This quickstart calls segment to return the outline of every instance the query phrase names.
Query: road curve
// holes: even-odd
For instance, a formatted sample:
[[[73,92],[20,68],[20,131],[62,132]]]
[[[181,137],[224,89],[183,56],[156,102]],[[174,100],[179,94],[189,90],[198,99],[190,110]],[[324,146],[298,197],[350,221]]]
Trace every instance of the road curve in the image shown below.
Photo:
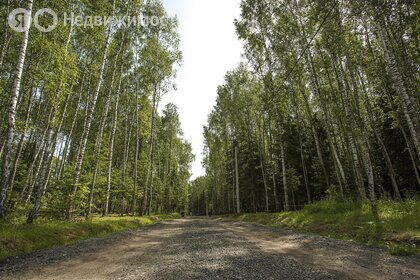
[[[115,234],[102,238],[90,239],[54,249],[44,250],[16,258],[10,258],[0,263],[0,279],[61,279],[200,279],[360,279],[420,279],[420,257],[400,257],[392,256],[378,248],[316,236],[299,234],[289,231],[247,223],[226,221],[219,218],[210,219],[202,218],[189,218],[162,222],[136,230]]]

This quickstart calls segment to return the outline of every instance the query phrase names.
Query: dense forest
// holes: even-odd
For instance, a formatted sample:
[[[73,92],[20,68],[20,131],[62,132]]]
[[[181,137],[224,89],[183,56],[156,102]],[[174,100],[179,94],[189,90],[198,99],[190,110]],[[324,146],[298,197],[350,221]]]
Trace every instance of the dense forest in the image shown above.
[[[0,279],[364,279],[420,279],[420,1],[407,0],[0,0]]]
[[[159,0],[67,1],[7,1],[1,6],[0,12],[6,28],[1,28],[0,69],[0,153],[1,157],[0,218],[25,215],[29,224],[39,216],[63,219],[100,214],[141,215],[190,211],[196,214],[224,214],[238,212],[275,212],[301,209],[305,205],[329,196],[370,202],[373,215],[377,216],[377,199],[390,198],[397,201],[418,197],[420,190],[420,158],[419,33],[418,16],[420,5],[412,0],[374,0],[370,1],[326,0],[242,0],[241,15],[234,23],[238,37],[244,44],[243,62],[226,74],[224,84],[218,87],[216,104],[204,128],[204,167],[207,174],[191,182],[190,166],[194,159],[191,144],[184,139],[177,107],[173,104],[161,105],[165,95],[175,89],[176,70],[182,61],[177,19],[169,17]],[[59,14],[83,14],[115,18],[131,16],[156,17],[165,23],[136,25],[113,22],[100,26],[59,23],[54,32],[44,32],[30,27],[20,34],[7,27],[7,15],[15,8],[26,7],[30,14],[47,5]]]
[[[377,217],[377,199],[393,199],[397,201],[417,197],[420,192],[420,158],[419,31],[420,2],[408,0],[318,0],[242,0],[241,15],[235,22],[237,34],[244,44],[244,62],[236,69],[226,74],[225,83],[218,88],[217,103],[204,128],[206,176],[192,181],[190,207],[195,214],[219,214],[239,212],[274,212],[300,209],[306,204],[328,197],[343,198],[370,202],[373,215]]]
[[[177,31],[177,19],[169,17],[159,1],[118,0],[108,1],[35,1],[31,0],[13,1],[2,1],[0,8],[1,27],[0,70],[0,142],[1,151],[0,218],[26,215],[29,224],[39,216],[62,219],[70,219],[81,216],[117,214],[145,215],[151,213],[169,213],[182,211],[188,207],[190,165],[194,158],[191,146],[183,137],[177,107],[173,104],[168,104],[161,110],[159,106],[165,94],[173,90],[176,70],[182,59]],[[54,32],[44,33],[31,26],[21,33],[11,30],[7,24],[8,13],[16,8],[26,8],[32,16],[37,10],[47,6],[60,15],[80,14],[110,17],[139,16],[160,18],[166,24],[117,24],[112,21],[107,25],[100,26],[59,23]]]

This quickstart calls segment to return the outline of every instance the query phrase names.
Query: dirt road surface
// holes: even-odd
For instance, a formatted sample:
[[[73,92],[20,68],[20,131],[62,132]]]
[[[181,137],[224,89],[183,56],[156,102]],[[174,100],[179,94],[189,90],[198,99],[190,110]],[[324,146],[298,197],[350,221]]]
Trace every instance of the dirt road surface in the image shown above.
[[[79,279],[237,279],[393,279],[420,279],[420,257],[399,257],[390,255],[379,248],[316,236],[299,234],[286,230],[276,229],[254,224],[228,221],[217,218],[213,219],[199,218],[188,218],[162,222],[132,231],[114,234],[103,238],[92,239],[53,249],[39,251],[17,258],[10,258],[0,263],[0,280],[17,279]]]

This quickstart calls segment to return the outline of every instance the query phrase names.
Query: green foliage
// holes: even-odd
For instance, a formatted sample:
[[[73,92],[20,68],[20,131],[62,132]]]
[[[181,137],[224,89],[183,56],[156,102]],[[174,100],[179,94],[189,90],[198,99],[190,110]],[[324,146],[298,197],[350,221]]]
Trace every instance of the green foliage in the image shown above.
[[[348,240],[377,245],[387,248],[390,253],[395,254],[420,254],[420,218],[418,214],[420,210],[420,203],[415,200],[409,200],[402,202],[397,202],[390,200],[380,200],[378,206],[381,223],[376,225],[370,212],[370,207],[368,203],[363,203],[356,201],[337,199],[325,199],[309,205],[306,205],[303,210],[293,212],[289,212],[265,214],[242,214],[238,216],[230,216],[234,219],[249,222],[254,222],[275,227],[284,227],[308,233],[313,233],[334,238]]]
[[[376,1],[315,1],[241,0],[241,16],[234,22],[237,34],[244,46],[244,61],[235,69],[227,73],[223,84],[218,87],[216,104],[204,129],[205,146],[203,163],[209,182],[204,190],[211,199],[211,203],[197,195],[196,200],[205,203],[208,211],[214,214],[233,213],[236,200],[233,143],[237,143],[238,153],[239,203],[243,212],[279,211],[283,209],[300,209],[306,204],[328,197],[365,200],[370,199],[372,212],[375,212],[376,200],[392,197],[397,200],[410,199],[420,191],[419,159],[420,153],[418,130],[420,123],[420,101],[418,97],[419,77],[414,74],[420,59],[413,46],[418,44],[412,32],[419,28],[411,16],[419,11],[415,2]]]
[[[116,216],[102,217],[95,216],[91,221],[69,222],[64,222],[55,220],[41,219],[35,224],[31,225],[21,224],[16,221],[12,223],[10,222],[0,222],[0,260],[11,256],[15,256],[32,252],[38,250],[59,246],[90,238],[104,236],[116,232],[135,229],[143,226],[152,224],[158,221],[179,218],[180,214],[167,214],[162,215],[143,217],[120,217]]]
[[[59,25],[51,32],[43,33],[34,28],[30,29],[22,81],[17,107],[15,127],[15,143],[22,138],[20,149],[11,146],[12,158],[9,168],[13,169],[13,160],[18,157],[16,174],[7,190],[7,195],[10,202],[6,205],[10,218],[30,213],[41,218],[67,219],[73,215],[77,217],[88,214],[88,209],[93,209],[93,214],[101,213],[109,206],[109,213],[136,213],[143,197],[149,189],[147,200],[153,213],[169,213],[188,209],[188,182],[193,158],[191,145],[183,139],[178,110],[174,104],[168,104],[161,115],[158,105],[164,95],[176,88],[172,80],[183,57],[179,49],[178,22],[167,14],[161,2],[157,0],[149,1],[70,1],[59,0],[55,1],[35,1],[33,11],[45,6],[54,10],[59,15]],[[11,32],[9,28],[2,28],[0,32],[1,43],[0,48],[0,120],[7,120],[10,94],[23,35]],[[62,24],[64,13],[77,15],[96,16],[137,17],[141,15],[160,18],[163,24],[138,26],[110,23],[114,26],[86,26]],[[18,6],[17,1],[7,1],[0,9],[1,16]],[[5,121],[0,124],[0,142],[2,147],[7,126]],[[138,158],[134,158],[137,146]]]

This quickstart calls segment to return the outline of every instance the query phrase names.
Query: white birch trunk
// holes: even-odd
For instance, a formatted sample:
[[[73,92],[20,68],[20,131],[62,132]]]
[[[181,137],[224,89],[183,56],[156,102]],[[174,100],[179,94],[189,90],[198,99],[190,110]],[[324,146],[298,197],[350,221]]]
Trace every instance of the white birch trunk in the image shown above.
[[[29,34],[31,22],[32,14],[33,0],[28,0],[28,6],[27,10],[29,15],[27,25],[28,26],[23,35],[23,39],[20,50],[17,64],[14,79],[13,87],[12,92],[10,98],[10,103],[8,109],[8,126],[6,135],[6,139],[4,147],[2,164],[3,168],[2,173],[2,178],[0,182],[0,219],[4,219],[6,215],[5,211],[6,206],[5,204],[7,196],[7,189],[10,177],[10,160],[12,152],[13,147],[14,135],[16,116],[16,111],[17,101],[19,97],[24,64],[26,56],[26,51],[29,39]]]

